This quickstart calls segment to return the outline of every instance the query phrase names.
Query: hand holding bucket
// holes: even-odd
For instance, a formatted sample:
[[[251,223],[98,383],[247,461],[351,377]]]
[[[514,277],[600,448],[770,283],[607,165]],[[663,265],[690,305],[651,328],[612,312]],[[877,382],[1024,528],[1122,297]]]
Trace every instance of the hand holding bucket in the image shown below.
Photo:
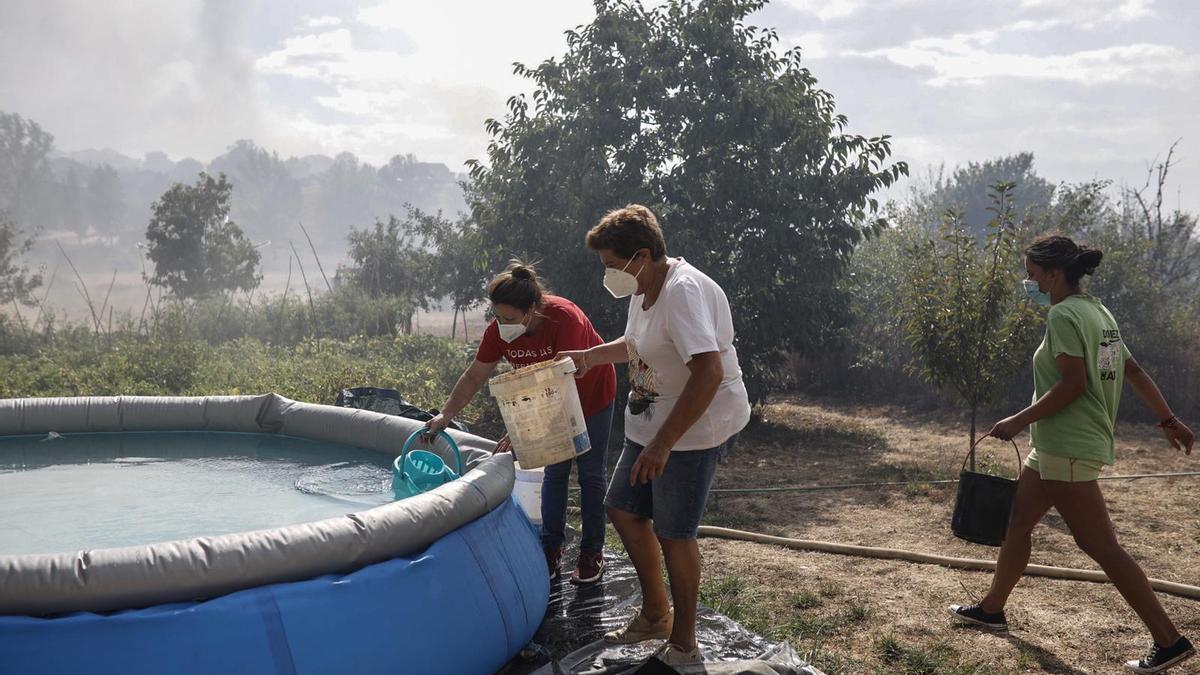
[[[583,378],[591,367],[587,361],[587,350],[569,350],[558,352],[558,358],[570,358],[575,366],[574,378],[578,379]]]
[[[450,469],[438,454],[425,450],[412,450],[414,443],[428,433],[428,429],[422,428],[410,435],[403,446],[401,455],[393,461],[393,474],[392,487],[395,498],[399,500],[428,491],[461,476],[463,471],[461,454],[456,443],[451,436],[443,430],[436,433],[447,441],[456,459],[457,472]]]
[[[511,440],[506,433],[497,443],[493,450],[493,454],[510,453],[512,452],[513,448]]]
[[[573,459],[591,449],[576,383],[573,375],[576,371],[575,360],[563,352],[558,359],[535,364],[496,376],[489,381],[489,392],[496,398],[514,453],[524,468],[533,469]]]
[[[976,543],[998,547],[1004,540],[1016,490],[1016,480],[966,470],[966,463],[979,444],[989,436],[982,436],[971,446],[960,470],[958,489],[951,524],[952,531],[957,537]],[[1022,463],[1019,449],[1010,438],[1017,461],[1018,476]]]

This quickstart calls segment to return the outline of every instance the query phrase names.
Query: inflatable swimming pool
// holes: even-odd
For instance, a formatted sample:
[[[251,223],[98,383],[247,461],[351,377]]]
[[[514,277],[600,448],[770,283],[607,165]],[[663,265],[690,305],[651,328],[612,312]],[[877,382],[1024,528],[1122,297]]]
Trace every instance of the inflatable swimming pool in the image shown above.
[[[277,528],[128,547],[33,555],[0,555],[0,673],[491,673],[504,665],[533,636],[545,611],[550,588],[536,531],[510,497],[515,474],[510,455],[490,455],[491,441],[454,431],[468,471],[463,477],[422,495],[342,516]],[[0,436],[193,430],[273,434],[345,444],[395,455],[420,422],[366,411],[298,403],[274,394],[253,397],[20,399],[0,401]]]

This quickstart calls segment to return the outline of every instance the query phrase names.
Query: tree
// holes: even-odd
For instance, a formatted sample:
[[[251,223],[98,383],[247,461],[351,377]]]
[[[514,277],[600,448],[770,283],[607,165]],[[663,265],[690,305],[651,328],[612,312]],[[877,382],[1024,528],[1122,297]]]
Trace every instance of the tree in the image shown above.
[[[260,236],[269,236],[290,230],[296,223],[300,213],[301,193],[299,184],[291,175],[285,164],[276,153],[265,150],[249,140],[239,140],[229,147],[226,153],[210,162],[210,171],[222,172],[229,176],[235,185],[231,216],[250,233]]]
[[[671,254],[682,254],[715,279],[726,291],[734,311],[739,353],[753,398],[760,402],[787,352],[810,353],[828,334],[828,328],[844,315],[835,285],[851,252],[867,231],[879,226],[877,202],[869,196],[908,172],[903,162],[885,166],[891,147],[887,136],[868,138],[844,133],[847,121],[802,62],[799,48],[777,54],[778,34],[746,25],[746,17],[766,4],[761,0],[672,0],[648,11],[636,0],[596,0],[597,18],[589,25],[567,32],[568,51],[532,69],[516,63],[515,71],[537,85],[531,99],[512,97],[505,120],[488,120],[488,162],[468,162],[473,183],[467,199],[487,250],[542,260],[542,271],[558,290],[582,306],[602,332],[610,336],[621,330],[623,303],[613,302],[602,289],[601,269],[582,243],[585,232],[608,210],[634,201],[646,204],[661,217]]]
[[[376,211],[372,208],[375,190],[375,171],[372,166],[360,163],[356,156],[347,151],[337,155],[330,166],[318,179],[317,216],[323,230],[340,238],[357,224],[371,222],[376,219]]]
[[[905,215],[906,219],[922,221],[932,229],[940,224],[942,215],[948,210],[955,210],[973,229],[973,233],[982,240],[988,234],[993,206],[989,195],[992,187],[1001,183],[1012,184],[1012,210],[1022,218],[1031,213],[1045,213],[1051,206],[1055,191],[1055,185],[1037,174],[1033,169],[1034,155],[1027,151],[1015,155],[999,157],[981,162],[970,162],[964,167],[957,167],[950,178],[945,178],[940,170],[929,177],[927,185],[916,188],[910,206]]]
[[[81,244],[83,236],[87,234],[88,224],[85,215],[84,189],[75,166],[68,166],[62,182],[56,186],[59,193],[57,208],[60,226],[75,233]]]
[[[115,235],[125,210],[120,174],[110,165],[104,164],[93,169],[88,175],[86,189],[86,210],[90,217],[91,223],[99,234],[110,236]]]
[[[1141,364],[1149,370],[1177,410],[1200,410],[1200,332],[1195,329],[1200,320],[1200,270],[1197,262],[1200,244],[1188,230],[1195,226],[1196,215],[1177,210],[1164,218],[1159,197],[1136,199],[1125,189],[1113,199],[1108,180],[1060,187],[1054,218],[1043,229],[1059,231],[1104,251],[1104,261],[1095,276],[1088,278],[1085,291],[1101,299],[1120,323],[1123,338]],[[1123,415],[1148,421],[1145,408],[1134,406],[1122,408]],[[1161,184],[1154,189],[1161,196]]]
[[[41,273],[31,273],[28,267],[21,264],[21,257],[31,249],[35,240],[31,238],[22,240],[22,232],[15,223],[5,217],[4,213],[0,210],[0,306],[6,306],[10,303],[17,302],[31,306],[35,301],[32,292],[42,284]]]
[[[1164,213],[1164,192],[1178,140],[1169,149],[1165,160],[1152,166],[1148,173],[1145,185],[1140,189],[1125,188],[1122,197],[1122,223],[1127,233],[1142,238],[1148,243],[1153,275],[1167,289],[1193,293],[1200,291],[1200,236],[1196,215],[1177,209]]]
[[[913,355],[904,338],[906,322],[903,313],[896,310],[902,307],[906,289],[910,248],[928,236],[927,228],[906,221],[898,214],[899,206],[889,204],[891,226],[869,238],[857,247],[839,285],[845,296],[849,318],[834,352],[825,356],[822,366],[813,375],[827,374],[829,381],[820,384],[846,387],[858,385],[869,387],[871,393],[894,394],[906,384],[915,384],[914,389],[924,391],[924,385],[912,382],[908,370]],[[839,372],[839,366],[850,370]]]
[[[939,238],[928,237],[910,248],[903,306],[907,321],[907,338],[917,358],[915,367],[921,378],[935,387],[948,388],[970,409],[970,442],[975,445],[977,414],[981,406],[994,402],[1003,392],[1009,378],[1027,362],[1037,338],[1038,315],[1035,306],[1026,300],[1018,284],[1024,276],[1013,207],[1012,184],[1001,183],[994,187],[992,214],[985,243],[981,245],[970,226],[954,210],[947,213]],[[974,470],[974,454],[972,450],[970,467]]]
[[[417,224],[411,214],[404,222],[391,215],[386,222],[377,220],[372,228],[352,229],[348,236],[349,256],[357,264],[352,276],[354,285],[366,292],[371,298],[398,298],[407,302],[408,308],[403,317],[403,330],[411,333],[412,315],[417,307],[428,310],[430,295],[434,285],[430,283],[432,257],[422,244]]]
[[[259,272],[260,254],[244,235],[240,227],[229,219],[230,202],[233,186],[222,173],[217,180],[202,172],[195,186],[175,182],[152,207],[153,214],[146,233],[148,258],[154,263],[155,271],[150,283],[167,288],[179,298],[195,298],[226,291],[256,288],[262,278]]]
[[[413,155],[395,155],[387,164],[380,167],[376,173],[375,204],[378,212],[399,212],[410,204],[429,212],[440,210],[456,213],[465,209],[459,178],[444,164],[418,161]]]
[[[438,297],[449,297],[454,311],[452,319],[452,338],[456,335],[456,321],[461,312],[464,316],[464,340],[468,340],[465,313],[483,301],[483,290],[489,271],[486,264],[487,256],[482,250],[479,227],[467,217],[461,217],[453,222],[439,214],[428,214],[410,207],[409,218],[417,224],[417,230],[432,248],[433,261],[430,278],[433,288],[431,295]]]
[[[24,119],[18,114],[0,112],[0,210],[6,210],[17,223],[28,224],[32,222],[52,182],[47,158],[53,147],[53,136],[46,132],[34,121]]]

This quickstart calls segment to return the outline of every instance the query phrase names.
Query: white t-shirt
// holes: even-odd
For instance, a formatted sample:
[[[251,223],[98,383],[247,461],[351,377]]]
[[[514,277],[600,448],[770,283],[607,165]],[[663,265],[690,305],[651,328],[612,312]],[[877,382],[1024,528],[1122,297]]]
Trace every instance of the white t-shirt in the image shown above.
[[[724,376],[713,400],[705,412],[672,449],[676,451],[699,450],[717,447],[746,426],[750,417],[750,406],[733,342],[734,332],[729,304],[724,292],[713,280],[680,258],[668,258],[670,267],[662,290],[654,305],[648,311],[641,308],[645,296],[635,295],[631,298],[625,335],[629,356],[630,398],[625,413],[625,433],[629,439],[641,445],[648,445],[668,417],[691,374],[686,364],[698,353],[720,352]]]

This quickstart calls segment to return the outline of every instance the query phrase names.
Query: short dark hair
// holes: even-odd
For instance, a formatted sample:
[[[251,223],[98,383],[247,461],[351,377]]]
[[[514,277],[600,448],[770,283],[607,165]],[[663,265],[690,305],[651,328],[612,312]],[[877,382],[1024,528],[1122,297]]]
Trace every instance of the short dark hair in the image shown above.
[[[624,259],[631,259],[639,249],[649,248],[652,260],[661,260],[666,254],[665,240],[656,217],[647,207],[636,204],[630,204],[622,208],[613,210],[604,215],[600,222],[587,233],[586,242],[588,248],[594,251],[609,250]]]
[[[1031,262],[1045,269],[1060,269],[1064,271],[1067,282],[1074,286],[1078,284],[1084,275],[1092,275],[1104,256],[1101,250],[1082,245],[1078,245],[1068,237],[1057,235],[1045,235],[1040,237],[1024,251]]]
[[[506,304],[527,312],[540,301],[547,291],[541,282],[533,265],[519,260],[512,260],[503,272],[496,275],[487,285],[487,294],[492,304]]]

